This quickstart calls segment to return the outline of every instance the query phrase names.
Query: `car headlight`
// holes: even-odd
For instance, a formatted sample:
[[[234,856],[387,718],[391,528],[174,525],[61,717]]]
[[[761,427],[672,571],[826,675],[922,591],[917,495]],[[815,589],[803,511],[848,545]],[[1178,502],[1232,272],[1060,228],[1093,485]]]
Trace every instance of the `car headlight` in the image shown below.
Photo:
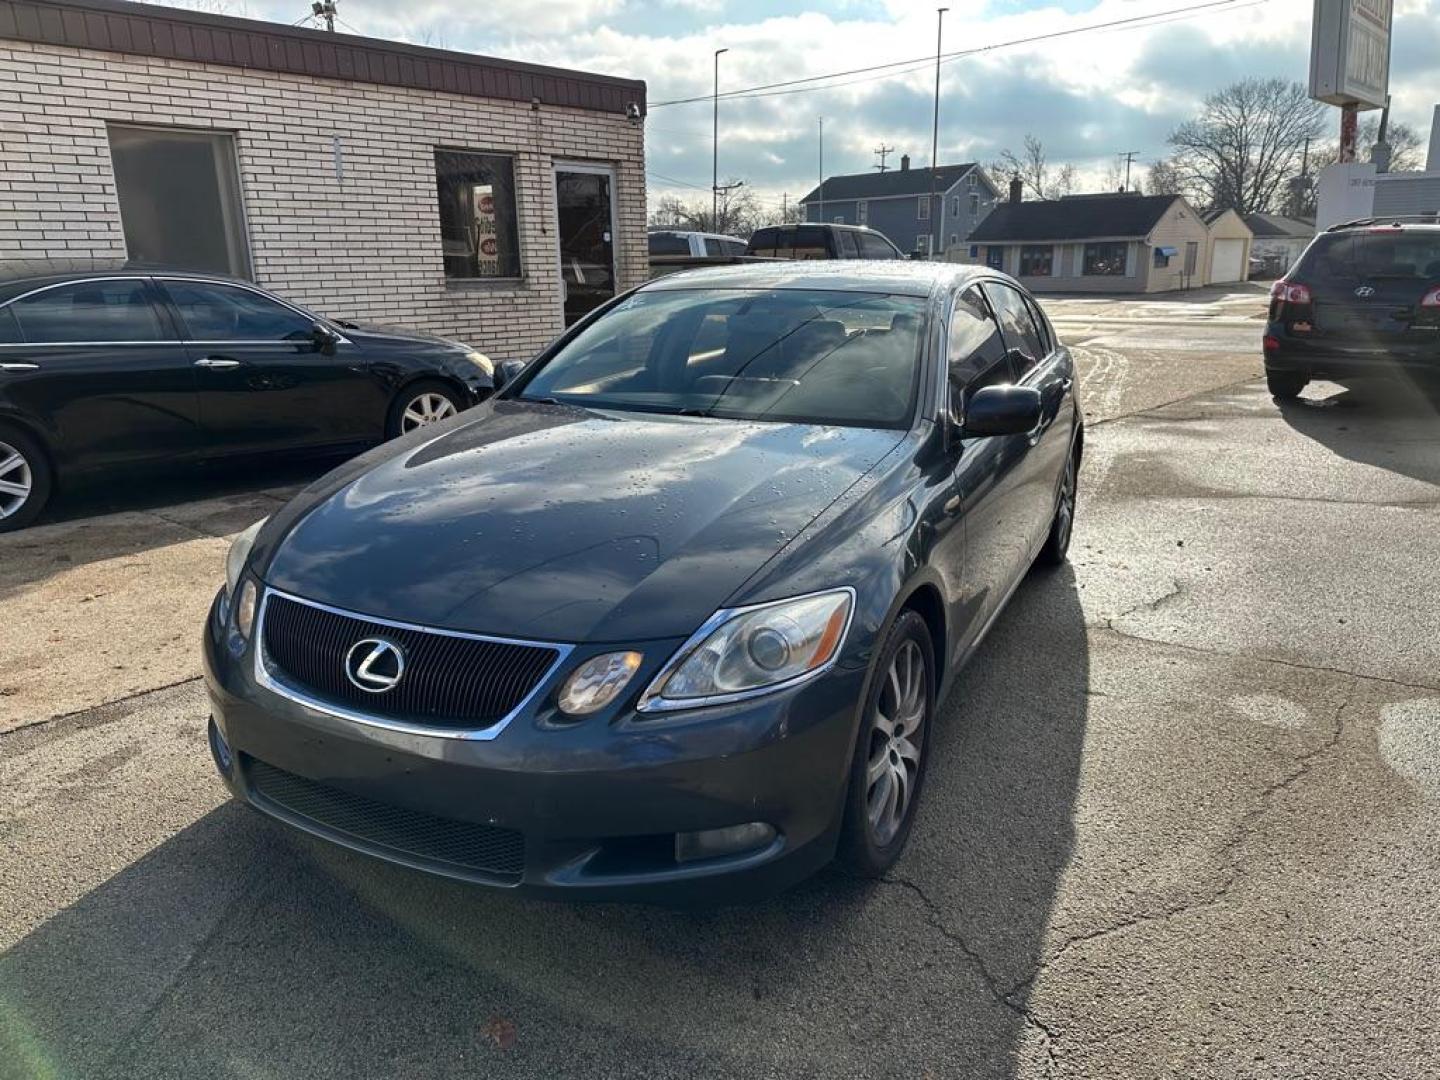
[[[846,588],[751,607],[717,612],[671,660],[646,690],[638,706],[641,712],[672,710],[729,701],[762,693],[818,675],[834,662],[842,645],[854,605],[853,590]]]
[[[465,359],[480,369],[488,376],[493,376],[495,370],[493,361],[485,355],[477,351],[472,351],[465,353]]]
[[[236,536],[229,549],[226,560],[226,596],[233,598],[256,537],[268,518],[262,518]]]

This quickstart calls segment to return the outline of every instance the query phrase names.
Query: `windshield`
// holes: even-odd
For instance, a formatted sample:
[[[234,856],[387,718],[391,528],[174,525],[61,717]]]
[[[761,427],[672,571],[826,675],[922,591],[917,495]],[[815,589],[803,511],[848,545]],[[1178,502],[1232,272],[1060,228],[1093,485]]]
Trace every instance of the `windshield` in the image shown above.
[[[696,289],[643,291],[623,301],[562,348],[522,387],[521,400],[552,400],[585,406],[747,419],[890,428],[909,426],[915,393],[924,301],[915,297],[833,291]]]

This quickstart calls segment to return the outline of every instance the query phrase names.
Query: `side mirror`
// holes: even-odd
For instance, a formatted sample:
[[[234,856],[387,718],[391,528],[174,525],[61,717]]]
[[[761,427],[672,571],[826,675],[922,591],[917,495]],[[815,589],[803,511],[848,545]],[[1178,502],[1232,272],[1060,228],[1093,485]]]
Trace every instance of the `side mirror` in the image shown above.
[[[315,322],[311,328],[311,338],[317,349],[324,349],[331,348],[338,343],[339,337],[330,328],[319,322]]]
[[[508,360],[500,363],[495,369],[495,385],[497,390],[513,381],[526,366],[526,362],[519,360]]]
[[[1007,361],[1011,364],[1013,371],[1024,372],[1036,365],[1037,360],[1022,349],[1012,348],[1007,351]]]
[[[1003,385],[984,387],[974,393],[966,402],[962,435],[968,437],[1012,435],[1030,432],[1039,425],[1042,414],[1042,399],[1039,391],[1030,387]]]

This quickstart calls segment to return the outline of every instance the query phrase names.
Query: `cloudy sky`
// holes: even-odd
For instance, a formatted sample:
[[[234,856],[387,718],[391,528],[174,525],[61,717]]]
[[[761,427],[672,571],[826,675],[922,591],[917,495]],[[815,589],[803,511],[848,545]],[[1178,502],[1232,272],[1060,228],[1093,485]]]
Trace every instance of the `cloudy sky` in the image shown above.
[[[1087,186],[1098,187],[1115,154],[1135,150],[1143,162],[1164,155],[1166,133],[1195,110],[1206,93],[1246,75],[1307,79],[1312,0],[1232,0],[1224,6],[1176,14],[1205,0],[938,0],[947,3],[943,51],[986,50],[942,65],[940,161],[992,160],[1006,146],[1018,150],[1027,131],[1042,139],[1052,160],[1075,162]],[[721,92],[934,55],[936,0],[489,0],[336,0],[345,28],[364,34],[646,79],[652,108],[646,124],[650,195],[708,193],[711,168],[711,103],[659,104],[711,93],[713,52],[721,47]],[[866,171],[882,141],[922,165],[929,161],[934,66],[835,81],[822,90],[720,101],[720,176],[741,178],[775,202],[813,188],[817,171],[817,117],[824,116],[826,173]],[[1397,117],[1428,134],[1431,111],[1440,100],[1440,0],[1396,0],[1391,90]],[[237,15],[291,22],[305,14],[309,0],[216,0],[203,5]],[[1021,45],[1008,42],[1137,17],[1156,16],[1136,26],[1089,31]]]

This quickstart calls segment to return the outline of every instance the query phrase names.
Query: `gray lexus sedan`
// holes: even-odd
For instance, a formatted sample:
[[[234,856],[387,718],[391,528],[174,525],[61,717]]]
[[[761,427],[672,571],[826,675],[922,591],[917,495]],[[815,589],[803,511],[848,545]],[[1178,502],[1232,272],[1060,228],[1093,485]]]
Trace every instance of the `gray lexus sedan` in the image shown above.
[[[326,476],[237,539],[204,633],[213,761],[237,798],[286,824],[382,859],[481,884],[553,895],[711,902],[779,890],[838,857],[858,874],[881,875],[901,854],[921,803],[938,704],[1033,565],[1066,559],[1083,441],[1072,360],[1035,300],[1012,279],[986,268],[937,264],[824,262],[756,265],[674,274],[617,297],[576,325],[472,411],[380,446]]]

